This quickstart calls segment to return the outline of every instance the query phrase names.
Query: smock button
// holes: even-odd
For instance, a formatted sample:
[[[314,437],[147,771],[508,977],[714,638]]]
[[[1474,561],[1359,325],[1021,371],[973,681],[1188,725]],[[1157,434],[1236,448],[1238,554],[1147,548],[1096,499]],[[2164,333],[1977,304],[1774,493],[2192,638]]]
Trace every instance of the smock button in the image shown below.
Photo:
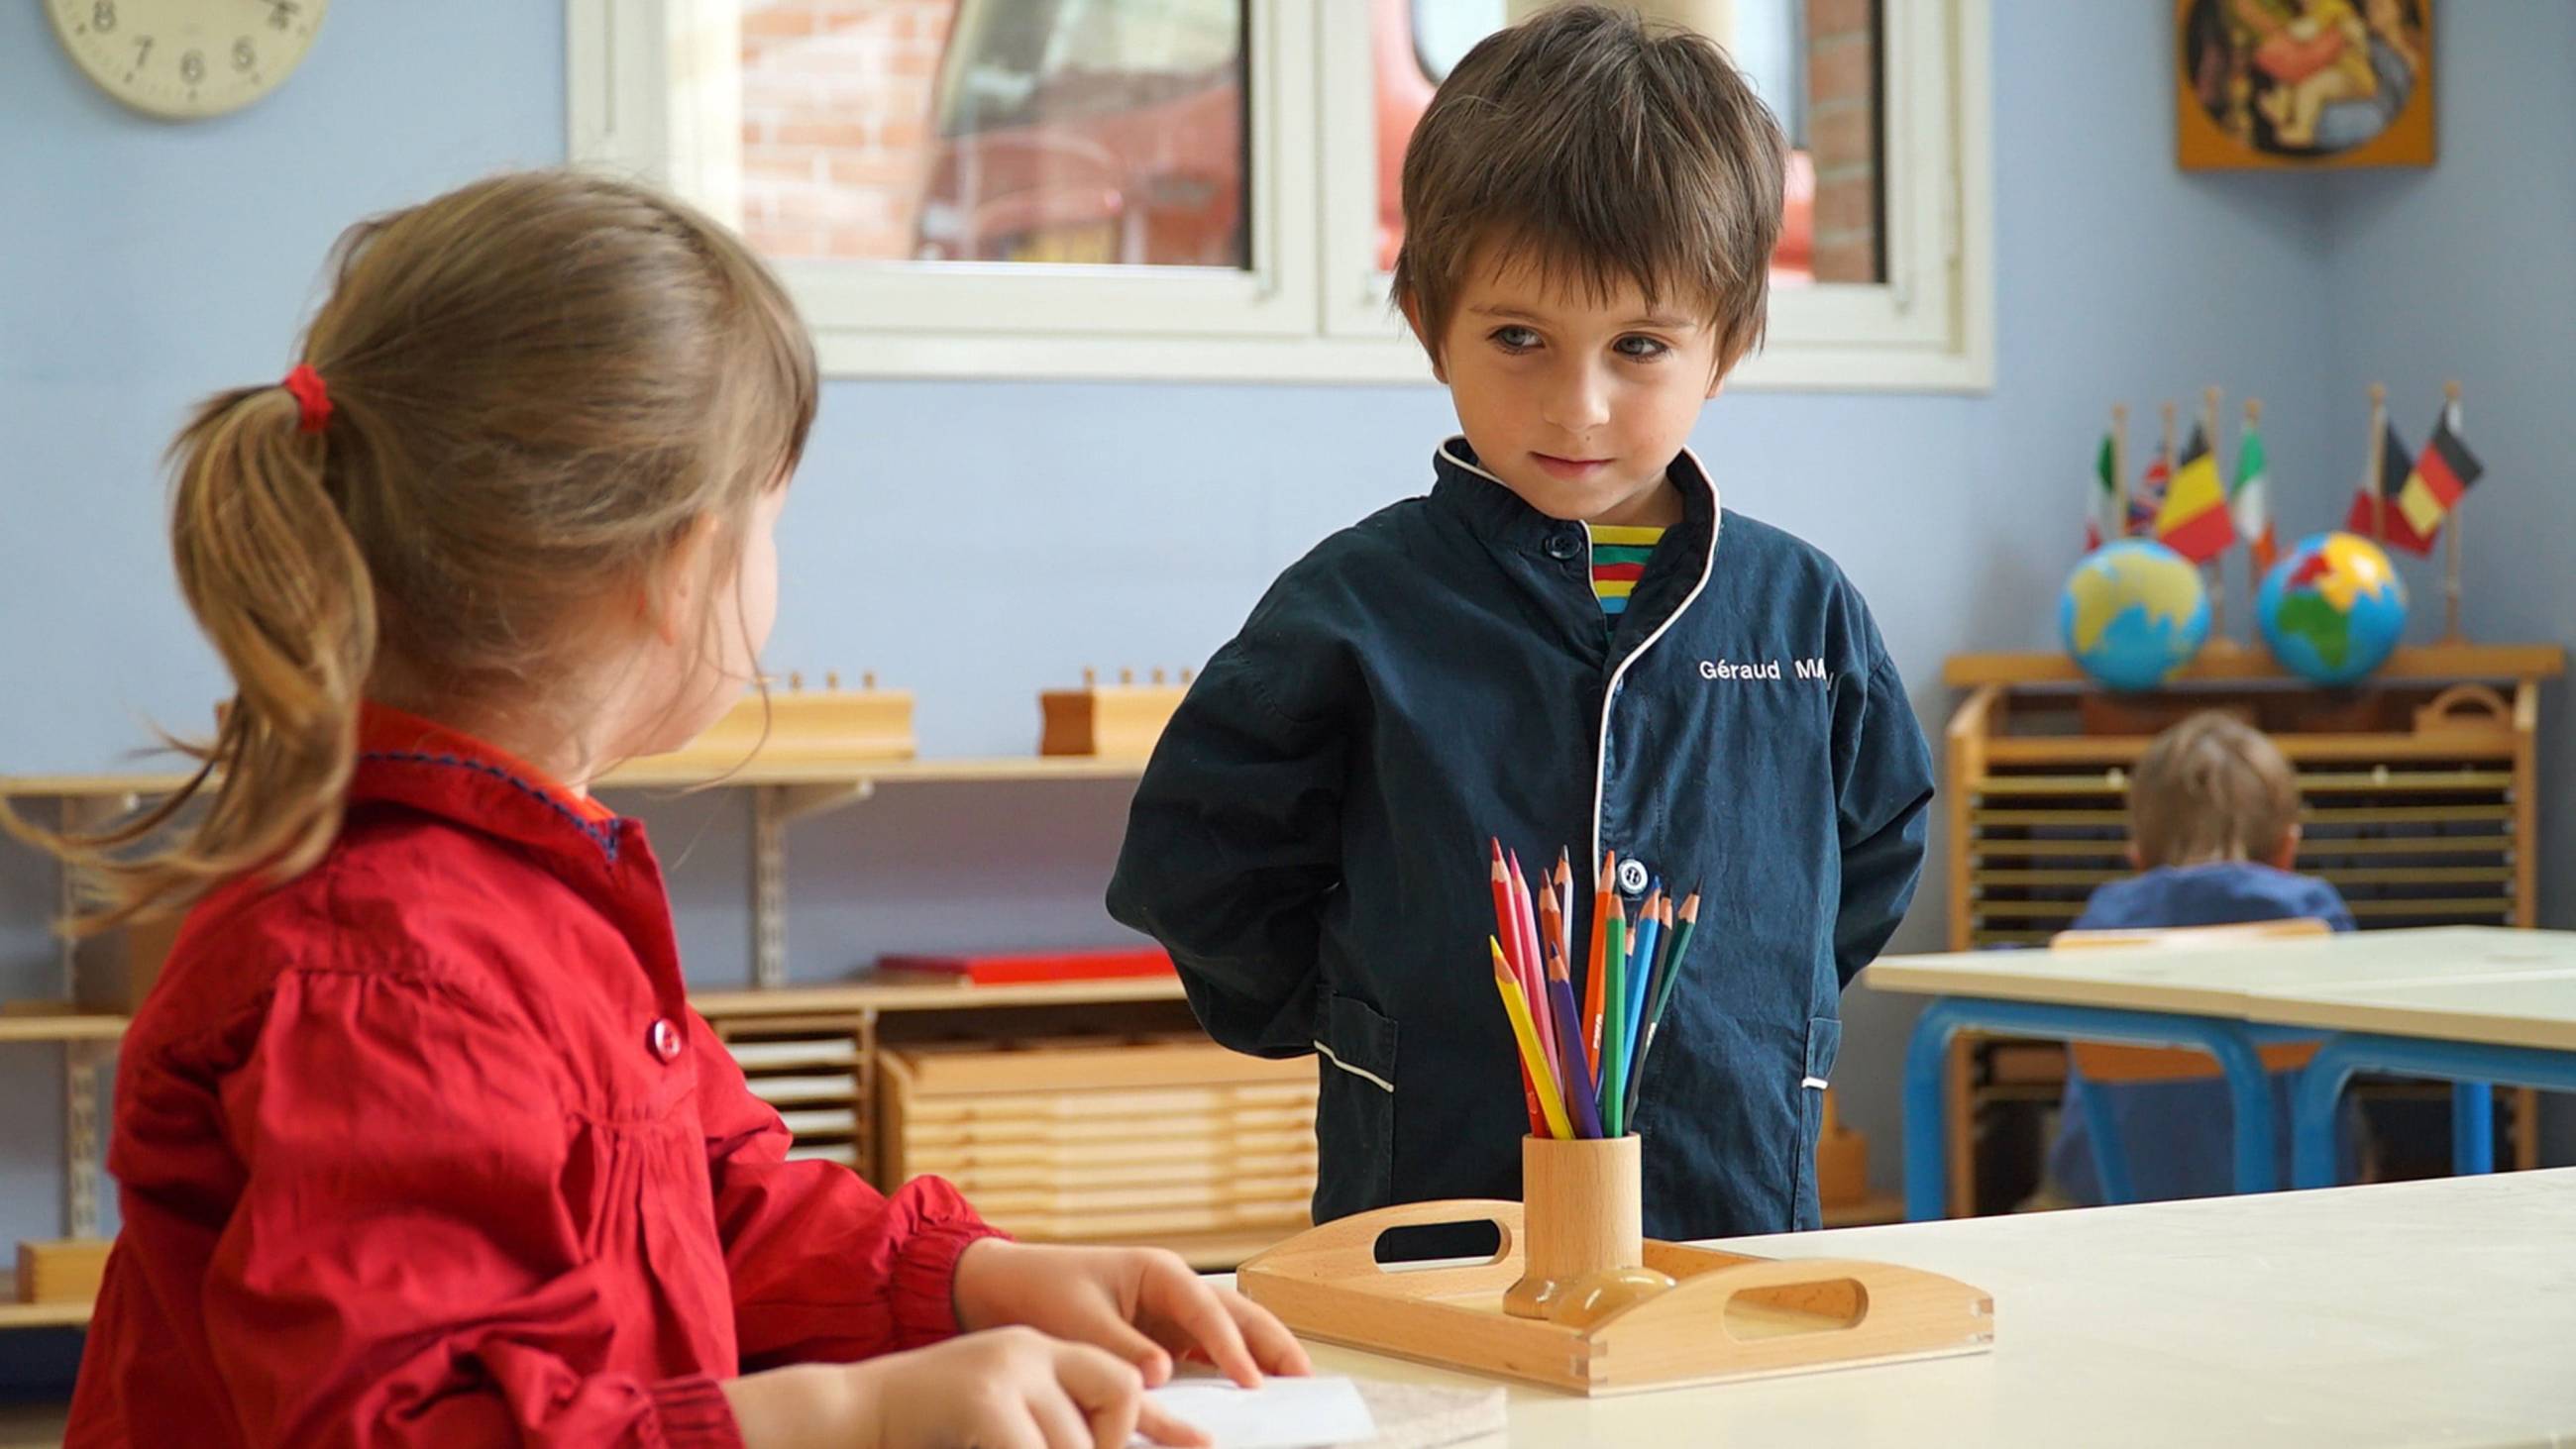
[[[1649,870],[1644,863],[1633,857],[1620,860],[1617,873],[1617,884],[1623,893],[1630,896],[1641,896],[1649,886]]]
[[[676,1059],[682,1049],[682,1036],[676,1025],[669,1018],[656,1018],[648,1030],[648,1044],[655,1057],[666,1063]]]
[[[1561,531],[1551,535],[1544,544],[1544,551],[1551,557],[1560,561],[1571,560],[1583,551],[1583,541],[1571,532]]]

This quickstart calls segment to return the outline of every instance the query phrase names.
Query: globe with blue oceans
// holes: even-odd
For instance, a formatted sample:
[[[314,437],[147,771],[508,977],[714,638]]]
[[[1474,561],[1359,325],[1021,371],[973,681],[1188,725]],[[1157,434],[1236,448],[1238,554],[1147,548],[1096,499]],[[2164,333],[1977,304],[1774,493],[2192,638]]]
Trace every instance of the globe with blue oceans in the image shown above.
[[[2065,583],[2059,609],[2059,629],[2066,649],[2087,675],[2110,690],[2141,691],[2159,687],[2194,658],[2209,637],[2211,610],[2198,568],[2173,549],[2143,538],[2108,543],[2085,557]]]
[[[2373,541],[2350,533],[2329,530],[2300,540],[2265,574],[2256,597],[2257,620],[2272,654],[2285,668],[2316,685],[2337,686],[2358,680],[2383,664],[2401,639],[2407,615],[2406,591],[2386,553]]]

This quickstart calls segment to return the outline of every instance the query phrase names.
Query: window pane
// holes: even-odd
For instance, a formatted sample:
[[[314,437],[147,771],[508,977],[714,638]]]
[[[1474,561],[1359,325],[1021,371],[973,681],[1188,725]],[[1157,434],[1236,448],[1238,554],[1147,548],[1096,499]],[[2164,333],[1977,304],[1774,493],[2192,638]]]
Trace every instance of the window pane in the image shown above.
[[[1867,0],[1642,0],[1641,10],[1715,34],[1778,116],[1795,149],[1789,161],[1782,238],[1773,260],[1773,285],[1804,285],[1812,282],[1873,283],[1883,278],[1878,108],[1879,30],[1876,5]],[[1505,0],[1370,0],[1375,12],[1375,90],[1378,133],[1378,266],[1389,270],[1402,239],[1400,173],[1404,146],[1437,84],[1474,43],[1499,28],[1522,7]]]
[[[742,225],[754,244],[771,257],[1118,264],[1239,268],[1249,265],[1245,210],[1246,104],[1243,0],[742,0]]]

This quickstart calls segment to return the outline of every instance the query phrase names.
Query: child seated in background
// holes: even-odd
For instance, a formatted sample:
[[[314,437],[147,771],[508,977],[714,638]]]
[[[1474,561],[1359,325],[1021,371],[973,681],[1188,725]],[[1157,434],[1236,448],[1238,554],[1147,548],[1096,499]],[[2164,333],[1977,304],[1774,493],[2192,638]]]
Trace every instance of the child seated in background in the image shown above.
[[[2292,766],[2262,733],[2221,712],[2203,711],[2162,733],[2140,760],[2130,790],[2131,859],[2142,873],[2099,887],[2074,925],[2077,930],[2156,929],[2316,917],[2338,932],[2355,928],[2350,912],[2332,884],[2290,871],[2300,840],[2298,788]],[[2232,1188],[2232,1113],[2224,1082],[2218,1078],[2113,1084],[2086,1081],[2071,1070],[2048,1168],[2054,1195],[2079,1206],[2104,1201],[2081,1094],[2104,1093],[2128,1160],[2135,1197],[2141,1201],[2227,1194]],[[2282,1143],[2287,1144],[2287,1090],[2293,1074],[2280,1073],[2273,1080]]]

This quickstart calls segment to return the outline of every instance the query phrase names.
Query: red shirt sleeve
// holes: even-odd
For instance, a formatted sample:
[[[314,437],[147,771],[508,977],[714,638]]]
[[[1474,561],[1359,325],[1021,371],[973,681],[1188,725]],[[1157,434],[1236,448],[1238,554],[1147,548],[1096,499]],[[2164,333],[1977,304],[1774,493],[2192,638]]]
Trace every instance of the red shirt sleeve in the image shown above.
[[[282,972],[245,1061],[220,1080],[220,1121],[244,1176],[207,1265],[201,1303],[213,1363],[247,1443],[329,1446],[530,1445],[741,1446],[739,1432],[714,1377],[701,1373],[659,1377],[631,1351],[638,1286],[585,1250],[583,1224],[566,1199],[576,1117],[565,1108],[553,1054],[529,1050],[528,1029],[433,981],[379,972]]]
[[[749,1092],[742,1071],[705,1023],[692,1017],[690,1036],[699,1053],[697,1080],[718,1222],[732,1279],[738,1340],[745,1372],[792,1362],[849,1361],[937,1342],[958,1332],[952,1294],[957,1259],[971,1242],[1004,1235],[983,1222],[952,1185],[936,1177],[917,1178],[885,1196],[844,1165],[820,1160],[786,1161],[789,1136],[775,1109]]]

